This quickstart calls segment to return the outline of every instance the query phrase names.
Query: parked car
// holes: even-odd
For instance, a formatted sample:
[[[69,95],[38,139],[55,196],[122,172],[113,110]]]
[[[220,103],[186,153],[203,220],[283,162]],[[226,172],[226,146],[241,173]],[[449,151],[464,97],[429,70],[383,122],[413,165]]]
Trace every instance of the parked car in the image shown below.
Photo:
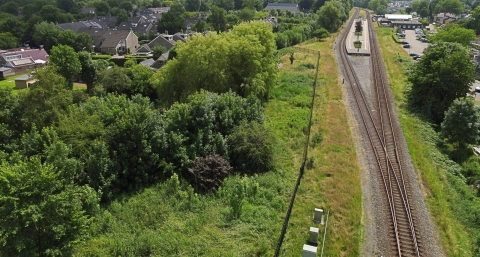
[[[397,33],[396,35],[399,37],[405,37],[406,35],[402,33]]]
[[[410,48],[410,44],[405,44],[404,43],[403,48]]]
[[[421,57],[418,55],[417,55],[413,57],[413,60],[420,60]]]
[[[475,90],[476,93],[480,93],[480,87],[476,87]]]
[[[405,45],[410,44],[406,41],[401,41],[401,44]]]
[[[417,53],[410,53],[409,55],[412,57],[419,56]]]

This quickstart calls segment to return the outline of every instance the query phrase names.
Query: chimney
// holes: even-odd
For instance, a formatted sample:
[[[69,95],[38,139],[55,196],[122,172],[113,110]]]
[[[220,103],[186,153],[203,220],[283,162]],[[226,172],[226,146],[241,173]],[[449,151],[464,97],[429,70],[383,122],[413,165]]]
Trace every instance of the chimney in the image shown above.
[[[165,34],[168,35],[168,31],[166,30],[165,29]]]
[[[43,49],[44,45],[39,45],[40,49]]]

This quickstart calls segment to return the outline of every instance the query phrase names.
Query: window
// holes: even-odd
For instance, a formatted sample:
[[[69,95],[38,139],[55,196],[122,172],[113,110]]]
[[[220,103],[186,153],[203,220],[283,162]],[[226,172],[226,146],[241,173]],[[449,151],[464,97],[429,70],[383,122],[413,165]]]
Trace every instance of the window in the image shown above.
[[[12,60],[21,59],[21,54],[17,55],[14,55],[5,57],[6,60],[8,61]]]

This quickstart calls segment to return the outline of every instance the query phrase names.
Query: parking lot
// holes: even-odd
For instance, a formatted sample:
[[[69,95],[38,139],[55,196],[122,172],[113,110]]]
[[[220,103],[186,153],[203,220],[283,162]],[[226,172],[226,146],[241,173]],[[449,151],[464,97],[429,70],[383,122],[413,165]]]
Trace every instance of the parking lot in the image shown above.
[[[421,57],[423,54],[423,50],[428,47],[428,43],[420,42],[422,41],[418,40],[414,29],[405,29],[405,37],[403,40],[407,41],[410,45],[410,48],[404,48],[407,53],[415,53],[420,55]],[[401,37],[400,40],[402,40]]]

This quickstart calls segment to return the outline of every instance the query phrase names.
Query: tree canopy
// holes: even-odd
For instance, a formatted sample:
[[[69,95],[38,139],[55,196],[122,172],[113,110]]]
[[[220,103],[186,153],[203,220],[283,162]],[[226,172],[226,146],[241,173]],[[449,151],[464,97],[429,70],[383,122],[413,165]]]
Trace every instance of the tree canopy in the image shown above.
[[[330,32],[334,32],[338,30],[347,17],[344,9],[341,2],[335,1],[328,1],[317,11],[318,19],[317,21],[319,26],[325,28]]]
[[[475,107],[473,98],[469,97],[462,97],[454,100],[454,101],[445,114],[445,118],[441,125],[441,135],[450,143],[457,143],[461,148],[469,144],[477,144],[480,140],[480,115]]]
[[[470,87],[475,78],[474,65],[470,60],[465,48],[458,43],[440,42],[430,46],[424,51],[424,55],[418,63],[413,68],[409,75],[408,79],[412,84],[409,96],[411,106],[428,117],[438,124],[442,122],[445,112],[456,98],[466,96],[470,91]]]
[[[73,89],[73,76],[78,74],[81,72],[82,68],[81,64],[79,60],[78,55],[74,50],[74,49],[69,46],[63,45],[59,45],[52,48],[51,53],[49,57],[49,61],[55,66],[59,74],[61,74],[65,79],[67,83],[66,87],[69,89]]]
[[[269,24],[262,22],[253,22],[251,23],[243,23],[235,27],[232,32],[219,34],[211,33],[205,36],[196,36],[184,43],[177,43],[176,48],[177,56],[163,67],[161,71],[154,75],[153,82],[163,103],[171,104],[175,101],[185,101],[189,95],[202,89],[219,93],[231,91],[235,92],[242,96],[254,95],[266,101],[275,83],[277,71],[275,59],[275,44],[274,37]]]
[[[458,15],[459,14],[463,13],[464,9],[464,3],[459,0],[440,0],[435,6],[435,13],[439,13],[443,12],[447,13],[448,12],[453,13]]]
[[[464,46],[468,46],[472,41],[476,40],[476,35],[474,30],[464,28],[454,23],[450,23],[442,29],[439,29],[437,33],[431,37],[431,42],[447,42],[458,43]]]

